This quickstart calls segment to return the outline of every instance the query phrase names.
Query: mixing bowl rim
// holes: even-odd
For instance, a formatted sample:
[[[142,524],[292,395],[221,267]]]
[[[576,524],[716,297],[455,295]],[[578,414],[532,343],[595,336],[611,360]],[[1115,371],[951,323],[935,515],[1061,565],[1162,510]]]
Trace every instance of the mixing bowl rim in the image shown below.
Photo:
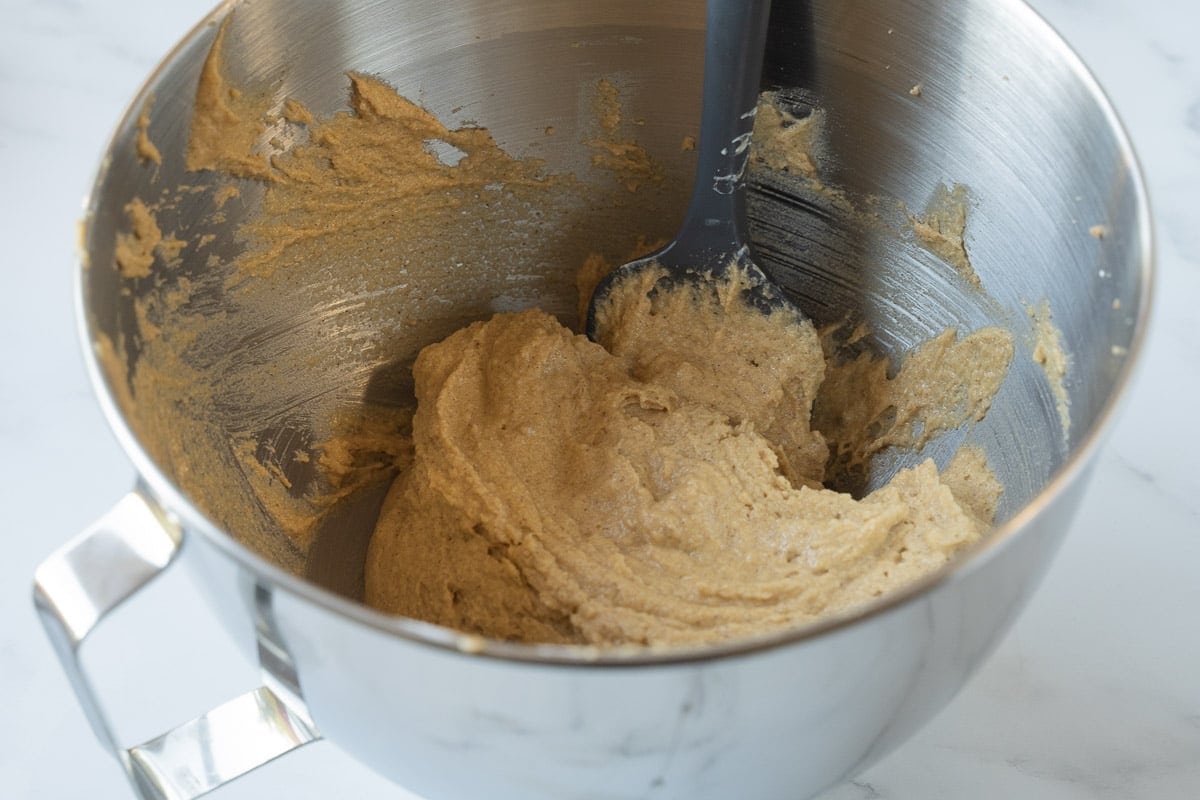
[[[1020,15],[1052,46],[1101,110],[1129,170],[1137,207],[1137,226],[1140,239],[1140,297],[1130,346],[1110,392],[1091,427],[1059,470],[1029,503],[947,564],[909,584],[860,607],[766,635],[699,646],[663,648],[599,648],[585,645],[529,644],[487,639],[418,620],[386,614],[290,573],[247,548],[206,517],[152,461],[125,420],[95,352],[85,294],[85,253],[77,263],[74,289],[76,320],[88,376],[108,424],[135,468],[139,482],[186,532],[199,534],[224,555],[254,575],[259,584],[287,592],[350,621],[415,644],[508,662],[583,667],[639,667],[720,660],[801,644],[834,634],[923,598],[936,589],[964,579],[1021,534],[1057,498],[1082,477],[1112,427],[1142,359],[1154,292],[1156,248],[1150,205],[1143,172],[1122,120],[1092,73],[1055,28],[1023,0],[1004,0],[1011,14]],[[85,203],[85,247],[112,153],[151,89],[186,47],[223,19],[241,0],[223,0],[180,39],[148,76],[121,117],[107,147]]]

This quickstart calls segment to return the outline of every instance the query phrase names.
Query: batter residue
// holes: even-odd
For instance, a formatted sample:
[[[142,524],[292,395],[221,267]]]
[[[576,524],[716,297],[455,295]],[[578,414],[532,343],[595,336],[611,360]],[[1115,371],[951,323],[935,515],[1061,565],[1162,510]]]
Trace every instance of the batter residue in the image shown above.
[[[910,215],[913,229],[919,240],[929,251],[950,265],[975,288],[981,288],[981,283],[967,252],[964,239],[967,209],[967,187],[956,183],[951,190],[939,183],[921,217]]]
[[[316,117],[297,99],[231,83],[223,61],[224,25],[201,72],[187,148],[162,146],[163,171],[184,163],[197,180],[177,192],[208,192],[208,216],[199,222],[171,219],[173,198],[130,202],[111,262],[129,299],[126,319],[96,344],[119,403],[158,465],[221,527],[274,562],[301,573],[323,517],[361,487],[396,477],[371,544],[366,599],[378,607],[487,636],[529,641],[670,645],[720,640],[779,629],[868,601],[939,566],[988,528],[1000,490],[979,451],[964,448],[940,475],[931,461],[900,472],[884,487],[860,499],[824,487],[865,466],[884,447],[911,447],[985,413],[1013,353],[1006,331],[945,332],[908,355],[894,375],[878,353],[844,358],[810,324],[764,316],[737,303],[737,279],[708,293],[635,291],[607,309],[599,345],[563,326],[615,259],[650,250],[678,224],[669,213],[646,215],[643,208],[681,209],[685,189],[623,128],[620,90],[607,79],[596,83],[596,130],[580,135],[595,174],[585,180],[506,153],[483,127],[448,125],[374,76],[349,74],[347,110]],[[769,95],[760,109],[755,168],[781,170],[814,180],[820,113],[799,120],[775,108]]]

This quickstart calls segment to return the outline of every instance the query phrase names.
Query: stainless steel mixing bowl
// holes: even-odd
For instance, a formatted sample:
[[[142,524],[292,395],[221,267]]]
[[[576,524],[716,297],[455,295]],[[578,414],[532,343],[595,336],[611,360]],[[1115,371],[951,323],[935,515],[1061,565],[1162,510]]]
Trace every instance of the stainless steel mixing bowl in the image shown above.
[[[90,198],[78,303],[86,350],[100,401],[140,476],[135,491],[38,569],[34,599],[96,731],[145,797],[193,797],[307,741],[324,736],[397,783],[433,798],[801,798],[855,773],[900,743],[951,699],[1025,605],[1064,534],[1140,350],[1149,301],[1153,242],[1145,192],[1128,139],[1095,82],[1063,42],[1019,0],[853,0],[776,1],[764,85],[778,88],[799,113],[818,106],[827,120],[820,166],[823,182],[876,209],[921,208],[941,183],[970,187],[966,244],[987,293],[973,291],[908,235],[894,235],[769,175],[757,176],[752,203],[753,234],[760,258],[815,319],[849,316],[870,322],[879,348],[896,354],[949,325],[1007,324],[1017,336],[1017,360],[984,423],[947,436],[926,451],[941,459],[966,437],[983,447],[1006,488],[997,529],[950,567],[859,611],[771,637],[682,652],[607,652],[484,641],[370,610],[353,599],[377,497],[343,509],[299,578],[241,545],[190,500],[178,475],[153,461],[123,415],[93,349],[100,334],[114,338],[131,317],[131,301],[110,264],[128,200],[189,179],[181,165],[198,73],[220,18],[238,5],[230,31],[230,68],[239,80],[271,86],[277,101],[294,94],[323,116],[344,107],[347,70],[377,74],[448,121],[477,120],[514,154],[535,153],[555,169],[585,169],[584,139],[594,84],[607,75],[623,86],[643,144],[667,164],[673,190],[608,211],[615,226],[669,234],[682,210],[690,169],[677,157],[681,136],[696,133],[704,8],[699,0],[582,2],[453,0],[249,1],[222,5],[178,46],[152,75],[116,132]],[[179,560],[194,566],[213,609],[263,672],[265,685],[160,738],[131,748],[117,742],[76,658],[80,643],[111,609]],[[1064,436],[1051,390],[1032,357],[1033,333],[1026,307],[1047,299],[1071,359],[1066,380],[1072,424]],[[150,95],[155,98],[150,133],[165,157],[160,170],[146,169],[135,156],[136,118]],[[165,224],[198,237],[199,201],[184,197]],[[215,233],[223,236],[255,210],[256,189],[244,182],[242,199]],[[375,364],[344,379],[350,395],[369,391]],[[484,315],[494,297],[455,297],[469,315]],[[537,302],[563,312],[574,298],[552,287]],[[233,341],[229,358],[258,358],[253,341]],[[207,268],[184,253],[184,271]]]

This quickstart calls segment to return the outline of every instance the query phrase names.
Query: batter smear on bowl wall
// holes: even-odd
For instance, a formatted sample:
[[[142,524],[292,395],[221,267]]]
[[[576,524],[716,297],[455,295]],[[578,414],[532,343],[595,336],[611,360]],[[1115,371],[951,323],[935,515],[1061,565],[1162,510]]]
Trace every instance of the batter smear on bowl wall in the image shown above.
[[[575,332],[574,311],[622,250],[648,250],[660,230],[613,232],[584,211],[642,193],[667,192],[665,172],[637,142],[620,136],[620,90],[608,79],[597,81],[595,134],[583,142],[600,184],[503,151],[485,127],[450,128],[374,76],[349,74],[349,110],[317,119],[297,100],[235,87],[225,78],[223,27],[203,68],[186,159],[201,191],[212,193],[212,221],[255,186],[262,209],[244,221],[222,257],[210,238],[160,229],[154,218],[171,196],[130,205],[130,230],[113,262],[125,281],[138,282],[135,362],[128,342],[102,338],[99,349],[124,411],[152,454],[207,514],[253,549],[300,573],[318,524],[339,502],[364,486],[393,482],[368,551],[364,600],[375,607],[488,637],[534,642],[668,646],[734,639],[789,628],[869,601],[943,565],[990,528],[1001,489],[978,449],[966,445],[940,471],[931,459],[895,473],[886,484],[860,497],[830,488],[889,448],[920,448],[940,433],[983,419],[1014,355],[1012,335],[1000,327],[943,331],[896,363],[859,346],[861,331],[786,323],[735,303],[738,275],[708,294],[683,289],[614,299],[600,344]],[[820,118],[792,120],[765,95],[754,168],[785,170],[820,187],[812,148]],[[373,367],[394,362],[392,393],[362,393]],[[204,275],[181,275],[177,261],[213,246]],[[278,331],[312,328],[283,347]],[[296,379],[317,364],[321,385]],[[520,247],[508,246],[513,229],[529,230]],[[250,351],[229,359],[230,341]],[[567,226],[575,236],[548,235]]]

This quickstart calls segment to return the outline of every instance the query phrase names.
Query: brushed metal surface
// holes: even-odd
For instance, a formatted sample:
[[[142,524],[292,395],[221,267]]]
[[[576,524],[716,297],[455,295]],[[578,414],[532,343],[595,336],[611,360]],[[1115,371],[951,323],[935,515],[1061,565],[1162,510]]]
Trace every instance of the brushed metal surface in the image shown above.
[[[122,766],[135,793],[145,800],[193,800],[282,755],[319,738],[295,692],[282,686],[279,694],[266,684],[232,699],[195,718],[145,742],[127,748],[118,741],[102,699],[97,694],[80,657],[80,648],[101,622],[179,560],[183,534],[169,517],[140,491],[134,490],[118,501],[110,511],[41,564],[34,575],[34,604],[63,668],[98,740]],[[279,661],[260,660],[264,667],[279,672]],[[145,631],[147,640],[154,641],[155,631]]]
[[[597,654],[586,649],[482,642],[415,621],[385,617],[349,599],[371,513],[348,514],[342,549],[329,542],[310,572],[339,595],[265,563],[207,520],[148,456],[123,420],[95,360],[89,364],[106,416],[158,502],[179,518],[215,611],[255,660],[266,638],[298,687],[322,733],[379,772],[429,797],[805,797],[867,765],[899,743],[950,699],[1010,624],[1033,590],[1060,541],[1140,350],[1150,299],[1152,236],[1145,190],[1129,142],[1096,84],[1054,32],[1018,0],[776,2],[763,80],[802,113],[820,107],[827,118],[821,179],[902,230],[905,208],[919,212],[941,183],[970,187],[966,245],[987,294],[971,291],[956,273],[907,236],[886,234],[788,181],[759,175],[750,198],[751,234],[764,267],[820,322],[848,317],[871,323],[875,344],[897,355],[945,327],[1006,323],[1017,336],[1018,358],[987,419],[972,432],[1006,486],[997,529],[952,566],[871,607],[773,637],[677,653]],[[451,124],[476,120],[514,155],[538,154],[553,169],[581,169],[581,127],[596,79],[615,75],[644,127],[638,138],[653,155],[674,151],[698,120],[703,4],[698,2],[357,2],[303,3],[257,0],[240,4],[229,34],[233,78],[275,85],[279,103],[294,94],[320,115],[344,108],[346,70],[376,73]],[[134,154],[135,119],[146,94],[157,97],[151,135],[164,153],[184,147],[195,80],[215,29],[199,26],[153,75],[117,131],[90,200],[86,246],[93,268],[81,271],[79,302],[85,344],[129,325],[133,315],[108,264],[125,202],[150,188]],[[1072,359],[1067,379],[1073,423],[1064,438],[1051,391],[1031,356],[1033,332],[1025,306],[1047,299]],[[232,230],[257,202],[254,184],[243,184],[243,201],[220,230],[197,231],[198,210],[185,200],[161,224],[181,236],[215,233],[220,254],[236,253]],[[678,206],[628,209],[629,218],[676,228],[691,177],[679,168]],[[968,433],[960,431],[929,447],[942,461]],[[168,161],[157,179],[168,186],[183,179]],[[573,297],[546,297],[551,310],[567,309]],[[1106,226],[1103,240],[1087,235],[1092,225]],[[547,123],[562,134],[544,142]]]

